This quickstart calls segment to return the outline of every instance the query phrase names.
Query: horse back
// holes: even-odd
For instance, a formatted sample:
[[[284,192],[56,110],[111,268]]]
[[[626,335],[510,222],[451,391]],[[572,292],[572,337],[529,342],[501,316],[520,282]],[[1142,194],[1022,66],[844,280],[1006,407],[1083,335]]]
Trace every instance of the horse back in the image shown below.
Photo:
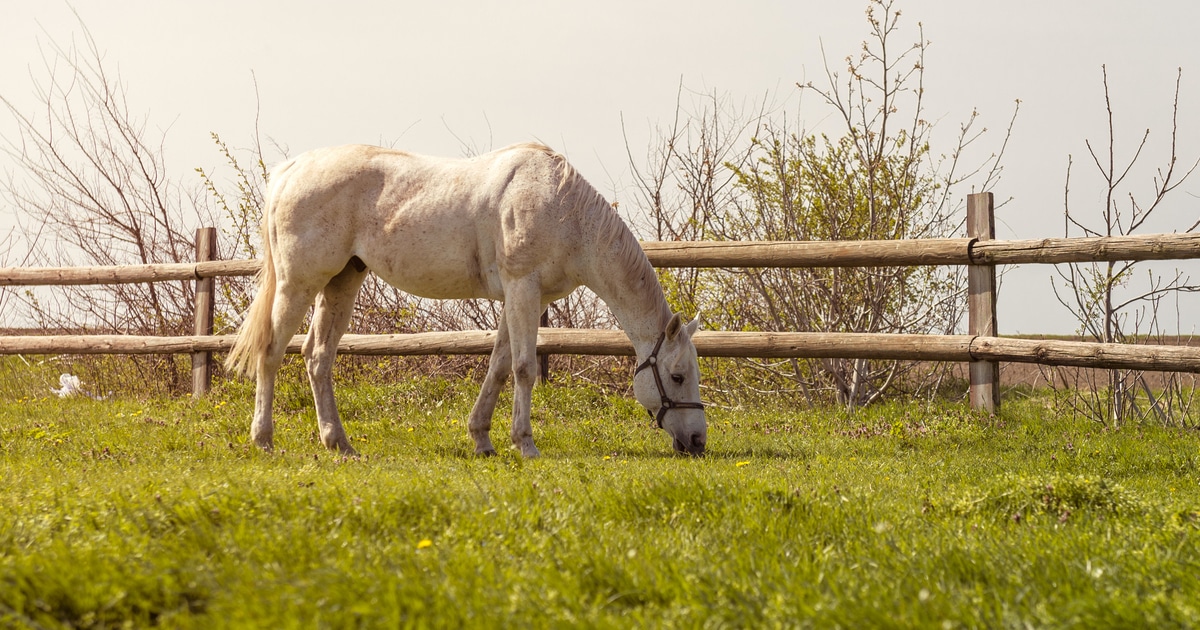
[[[561,156],[540,145],[518,145],[469,159],[434,158],[378,147],[354,145],[310,151],[279,167],[273,175],[268,211],[268,234],[283,272],[333,276],[355,256],[390,284],[413,294],[436,298],[502,298],[505,283],[537,273],[547,294],[567,293],[579,284],[578,262],[583,232],[578,208],[574,208],[564,180],[575,176]]]

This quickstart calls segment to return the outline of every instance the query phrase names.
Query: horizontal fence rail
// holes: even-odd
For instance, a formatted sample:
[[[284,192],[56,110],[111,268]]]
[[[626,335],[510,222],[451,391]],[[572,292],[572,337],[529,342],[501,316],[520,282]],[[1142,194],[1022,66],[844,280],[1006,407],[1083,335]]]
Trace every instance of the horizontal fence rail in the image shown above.
[[[208,262],[111,266],[101,267],[14,267],[0,268],[0,286],[47,286],[124,284],[184,280],[189,281],[213,277],[251,276],[256,274],[262,265],[259,259],[246,260],[216,261]]]
[[[1076,367],[1200,373],[1200,348],[1179,346],[1112,344],[1054,340],[1037,340],[957,335],[698,331],[692,340],[700,357],[809,358],[861,358],[949,362],[998,361]],[[163,337],[114,335],[81,335],[73,336],[0,336],[0,354],[167,354],[228,351],[234,344],[235,335]],[[490,355],[497,335],[494,331],[464,331],[374,335],[346,334],[339,343],[338,354],[355,355]],[[547,354],[633,356],[635,350],[622,331],[539,328],[537,352]],[[305,336],[297,335],[289,342],[288,353],[299,353]]]
[[[887,241],[759,241],[755,242],[705,241],[681,242],[667,241],[643,242],[642,246],[651,262],[657,267],[842,267],[1021,264],[1034,263],[1050,264],[1128,260],[1153,260],[1200,258],[1200,233],[1080,238],[1057,238],[1022,240],[983,240],[971,238],[939,239],[918,239]]]
[[[859,267],[955,265],[1051,264],[1129,260],[1162,260],[1200,258],[1200,233],[1082,238],[1057,238],[1022,240],[936,239],[918,239],[887,241],[746,241],[646,241],[641,244],[651,263],[659,268],[770,267]],[[101,267],[0,267],[0,286],[115,284],[197,279],[211,277],[255,275],[260,267],[260,260],[229,261]]]

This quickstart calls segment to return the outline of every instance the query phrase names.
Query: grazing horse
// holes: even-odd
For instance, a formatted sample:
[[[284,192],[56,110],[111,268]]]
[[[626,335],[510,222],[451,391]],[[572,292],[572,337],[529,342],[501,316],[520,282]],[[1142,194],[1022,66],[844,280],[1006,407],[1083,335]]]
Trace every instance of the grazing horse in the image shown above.
[[[321,441],[328,448],[354,454],[336,409],[331,372],[339,340],[348,326],[357,294],[368,270],[400,289],[418,296],[442,299],[485,298],[504,301],[489,367],[467,425],[478,454],[496,454],[490,438],[491,419],[501,390],[512,373],[515,387],[511,441],[524,457],[537,457],[530,420],[531,391],[537,374],[536,345],[539,320],[548,304],[584,284],[607,303],[635,348],[638,365],[634,375],[634,395],[671,437],[676,452],[703,455],[706,442],[706,417],[699,395],[697,354],[691,339],[699,319],[687,323],[669,308],[654,271],[632,233],[609,204],[559,154],[540,144],[520,144],[468,159],[434,158],[370,146],[346,146],[310,151],[280,165],[272,172],[263,220],[263,262],[258,291],[225,365],[233,371],[257,378],[251,440],[266,451],[273,448],[272,407],[275,381],[287,344],[315,300],[315,312],[302,349],[315,402]]]

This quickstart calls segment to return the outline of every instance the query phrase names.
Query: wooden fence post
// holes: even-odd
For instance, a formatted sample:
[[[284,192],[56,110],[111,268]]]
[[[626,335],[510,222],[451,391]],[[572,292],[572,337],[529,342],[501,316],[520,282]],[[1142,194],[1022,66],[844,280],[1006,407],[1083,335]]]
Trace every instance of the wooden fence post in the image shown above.
[[[194,334],[200,336],[209,336],[213,335],[215,306],[214,293],[215,277],[196,278],[194,313]],[[192,357],[192,395],[196,398],[206,395],[210,389],[212,373],[212,352],[193,352]],[[206,262],[216,259],[216,228],[197,228],[195,235],[196,251],[196,262]]]
[[[968,326],[970,335],[977,336],[996,337],[998,332],[996,313],[996,286],[995,265],[968,265]],[[972,361],[969,365],[970,391],[969,397],[971,409],[995,413],[1000,406],[999,363],[994,361]],[[994,204],[993,193],[986,192],[968,195],[967,212],[967,236],[977,241],[995,240]]]

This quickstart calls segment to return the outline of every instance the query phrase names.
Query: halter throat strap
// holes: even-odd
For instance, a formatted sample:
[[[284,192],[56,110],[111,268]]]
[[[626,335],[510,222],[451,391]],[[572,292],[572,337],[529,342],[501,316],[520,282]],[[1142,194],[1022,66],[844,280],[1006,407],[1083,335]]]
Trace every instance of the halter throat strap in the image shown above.
[[[673,409],[705,409],[704,403],[698,402],[678,402],[671,399],[666,392],[657,365],[657,357],[660,349],[665,339],[665,332],[659,334],[659,336],[652,351],[645,361],[638,365],[634,372],[635,376],[644,369],[650,368],[652,374],[661,399],[661,405],[656,415],[647,408],[647,413],[655,418],[658,427],[663,429],[663,420],[668,410]]]

